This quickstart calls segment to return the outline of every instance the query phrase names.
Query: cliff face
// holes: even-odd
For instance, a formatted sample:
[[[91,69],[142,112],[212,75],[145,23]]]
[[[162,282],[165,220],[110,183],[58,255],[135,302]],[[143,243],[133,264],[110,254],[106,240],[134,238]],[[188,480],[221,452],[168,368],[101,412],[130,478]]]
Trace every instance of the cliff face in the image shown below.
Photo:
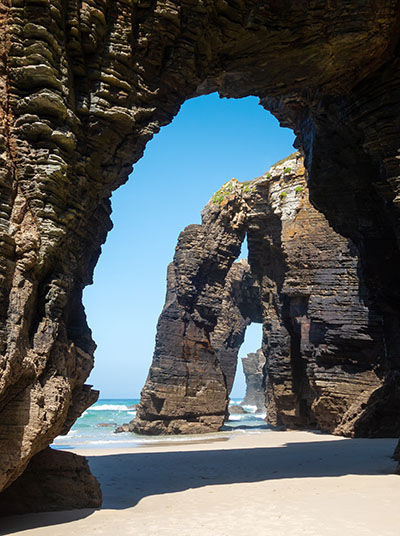
[[[397,44],[400,12],[398,0],[316,2],[306,7],[298,2],[238,2],[143,0],[136,2],[97,0],[87,1],[0,1],[0,268],[2,287],[0,298],[0,451],[1,455],[0,490],[22,474],[31,457],[47,446],[57,434],[66,432],[74,420],[98,396],[84,383],[93,365],[94,346],[81,304],[82,288],[90,283],[99,252],[111,224],[109,198],[112,190],[124,182],[151,136],[171,120],[186,99],[215,90],[228,97],[259,96],[263,104],[294,129],[305,152],[313,202],[324,211],[332,224],[357,244],[369,298],[383,316],[388,370],[396,387],[399,358],[400,281],[397,268],[400,255],[398,243],[399,162],[399,65]]]
[[[32,458],[22,476],[9,486],[0,496],[0,515],[8,516],[14,514],[21,514],[33,511],[73,510],[84,505],[88,508],[97,508],[101,505],[102,497],[99,483],[90,472],[88,462],[84,457],[68,452],[55,450],[47,448],[36,455]]]
[[[368,302],[359,275],[359,253],[354,244],[334,231],[323,216],[312,207],[309,201],[303,160],[298,153],[271,168],[266,175],[248,183],[228,182],[215,194],[203,211],[202,226],[189,226],[179,237],[173,264],[169,268],[167,301],[159,321],[155,354],[138,410],[138,417],[130,427],[139,432],[175,433],[219,429],[223,422],[235,370],[238,348],[243,340],[245,327],[251,322],[263,322],[263,352],[265,356],[267,418],[272,425],[294,427],[313,427],[343,435],[382,436],[400,433],[400,418],[394,416],[398,408],[396,387],[387,371],[387,358],[384,351],[382,319]],[[246,233],[248,239],[249,265],[244,261],[232,264]],[[208,381],[213,378],[209,367],[222,372],[218,385],[218,399]],[[207,347],[201,357],[185,349]],[[197,421],[207,422],[207,426],[199,426]],[[220,419],[209,417],[214,412]],[[181,387],[177,397],[177,381]]]
[[[252,405],[256,406],[258,410],[262,410],[265,406],[264,374],[263,370],[266,360],[261,348],[257,352],[248,354],[247,357],[241,359],[246,382],[246,394],[241,404],[248,405]]]
[[[293,426],[315,426],[326,431],[347,435],[396,434],[400,423],[396,418],[387,430],[379,430],[378,419],[368,428],[370,397],[382,384],[387,364],[383,342],[382,319],[367,299],[359,270],[359,252],[353,243],[335,232],[321,214],[310,205],[301,159],[296,163],[289,160],[272,169],[269,184],[265,186],[261,182],[258,188],[266,188],[262,196],[270,203],[266,207],[255,201],[256,210],[249,215],[253,223],[248,232],[249,260],[256,278],[267,278],[273,279],[278,298],[274,307],[266,307],[265,315],[263,352],[267,357],[267,413],[270,424]],[[270,211],[280,219],[280,225],[271,225]],[[266,293],[263,302],[268,303]]]
[[[180,234],[173,262],[168,269],[166,302],[158,323],[155,350],[152,364],[137,410],[137,416],[130,426],[131,431],[154,434],[196,433],[217,430],[222,426],[226,416],[228,400],[227,394],[232,386],[236,368],[238,350],[243,341],[246,326],[254,319],[260,320],[261,311],[259,289],[250,274],[250,268],[246,261],[233,262],[239,253],[244,230],[240,215],[240,199],[234,196],[223,212],[211,203],[204,212],[202,225],[191,225]]]

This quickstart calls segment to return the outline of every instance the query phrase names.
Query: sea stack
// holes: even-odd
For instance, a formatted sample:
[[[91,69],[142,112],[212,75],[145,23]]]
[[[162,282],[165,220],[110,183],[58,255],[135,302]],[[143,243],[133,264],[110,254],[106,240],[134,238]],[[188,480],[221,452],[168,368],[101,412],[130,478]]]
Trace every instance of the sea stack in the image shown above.
[[[266,360],[262,348],[253,353],[249,353],[246,357],[241,359],[246,382],[246,392],[245,397],[242,402],[243,405],[249,405],[256,406],[258,412],[265,409],[265,391],[263,367],[264,367]]]

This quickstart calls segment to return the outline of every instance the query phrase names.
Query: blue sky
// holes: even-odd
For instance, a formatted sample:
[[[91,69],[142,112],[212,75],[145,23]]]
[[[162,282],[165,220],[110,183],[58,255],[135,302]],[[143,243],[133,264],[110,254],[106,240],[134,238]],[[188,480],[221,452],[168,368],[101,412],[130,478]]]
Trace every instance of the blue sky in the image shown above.
[[[294,135],[291,130],[279,127],[277,120],[262,108],[255,97],[240,99],[220,99],[216,93],[187,101],[171,124],[165,127],[148,143],[143,158],[136,164],[128,182],[113,194],[112,199],[114,229],[110,232],[94,274],[94,284],[85,289],[84,300],[88,322],[98,347],[95,356],[95,367],[88,381],[101,391],[101,398],[137,398],[144,384],[153,353],[156,323],[164,302],[166,286],[166,269],[173,256],[178,236],[187,224],[200,223],[200,212],[215,191],[232,176],[241,181],[251,179],[264,173],[275,162],[293,152]],[[259,348],[261,339],[261,326],[251,325],[239,354],[243,356]],[[232,396],[242,396],[244,392],[244,380],[242,372],[236,379]]]

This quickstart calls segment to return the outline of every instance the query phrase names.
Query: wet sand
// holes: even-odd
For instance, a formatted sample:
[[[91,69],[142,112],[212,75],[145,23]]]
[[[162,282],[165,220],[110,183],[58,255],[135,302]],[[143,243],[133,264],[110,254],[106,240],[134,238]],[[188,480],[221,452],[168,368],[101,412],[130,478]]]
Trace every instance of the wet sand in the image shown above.
[[[391,458],[397,439],[347,439],[308,432],[277,432],[263,431],[256,433],[235,433],[229,441],[185,442],[168,442],[139,448],[83,450],[73,451],[87,456],[93,472],[101,482],[104,503],[102,509],[23,515],[0,520],[0,534],[20,534],[32,536],[101,536],[105,535],[166,536],[284,536],[288,535],[325,536],[398,536],[400,532],[400,476],[393,474],[396,464]]]

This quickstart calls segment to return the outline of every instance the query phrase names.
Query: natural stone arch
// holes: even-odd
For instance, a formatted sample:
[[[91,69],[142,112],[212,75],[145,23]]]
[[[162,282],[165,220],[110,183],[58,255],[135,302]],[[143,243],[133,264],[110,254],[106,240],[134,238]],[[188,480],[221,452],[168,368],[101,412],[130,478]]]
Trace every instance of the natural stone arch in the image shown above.
[[[306,7],[295,1],[280,2],[191,0],[171,3],[167,0],[92,0],[83,4],[72,1],[3,0],[0,5],[1,104],[1,268],[3,293],[0,297],[1,339],[0,420],[1,450],[4,462],[0,475],[0,490],[21,474],[31,457],[47,446],[56,435],[66,432],[77,417],[97,396],[84,383],[92,367],[94,346],[81,303],[82,288],[91,281],[93,269],[111,223],[109,197],[113,189],[125,181],[151,136],[172,119],[185,99],[215,90],[228,97],[255,95],[286,124],[294,128],[306,156],[313,199],[341,231],[352,236],[361,250],[364,269],[372,296],[384,313],[387,348],[393,362],[398,360],[399,289],[398,272],[389,266],[397,263],[398,125],[398,44],[399,1],[366,0],[350,3],[340,0],[332,4],[316,0]],[[389,259],[384,268],[373,261],[378,255]]]
[[[349,436],[391,436],[400,434],[400,418],[395,416],[400,407],[399,392],[394,383],[385,351],[381,317],[364,295],[362,275],[358,271],[359,253],[353,242],[334,232],[324,217],[310,205],[303,160],[298,152],[272,167],[266,175],[244,183],[231,179],[216,192],[203,210],[201,225],[190,225],[180,234],[173,261],[168,269],[168,286],[166,302],[158,323],[155,352],[137,411],[137,417],[122,430],[154,434],[200,433],[219,430],[224,422],[236,367],[238,351],[243,341],[246,327],[252,322],[263,323],[264,380],[268,423],[291,428],[307,427]],[[234,262],[246,233],[248,240],[249,261]],[[395,377],[400,373],[393,363]]]

